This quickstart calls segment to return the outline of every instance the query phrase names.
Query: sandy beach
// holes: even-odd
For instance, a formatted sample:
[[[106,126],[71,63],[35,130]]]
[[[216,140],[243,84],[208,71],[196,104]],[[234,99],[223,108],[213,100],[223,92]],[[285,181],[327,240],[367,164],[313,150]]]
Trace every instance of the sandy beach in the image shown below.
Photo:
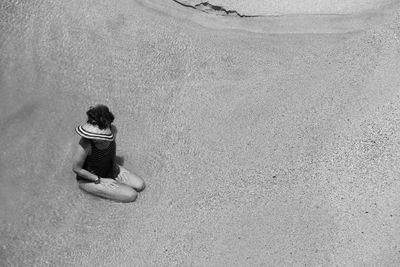
[[[366,11],[341,15],[291,15],[278,17],[248,18],[220,16],[185,7],[172,1],[151,0],[51,1],[26,1],[11,0],[0,3],[0,192],[0,260],[2,266],[399,266],[400,259],[400,3],[383,7],[375,5]],[[72,157],[79,138],[73,128],[84,121],[86,109],[98,103],[107,104],[116,116],[115,124],[118,128],[117,153],[123,160],[124,166],[143,178],[147,185],[135,203],[123,204],[94,197],[79,190],[72,168]]]
[[[195,0],[172,0],[180,3],[195,6],[204,3],[221,7],[226,10],[236,11],[240,14],[248,15],[269,16],[296,14],[330,14],[351,14],[369,11],[372,11],[397,2],[396,0],[349,0],[345,1],[331,0],[304,0],[300,1],[294,0],[254,0],[250,1],[242,0],[211,0],[207,1]]]

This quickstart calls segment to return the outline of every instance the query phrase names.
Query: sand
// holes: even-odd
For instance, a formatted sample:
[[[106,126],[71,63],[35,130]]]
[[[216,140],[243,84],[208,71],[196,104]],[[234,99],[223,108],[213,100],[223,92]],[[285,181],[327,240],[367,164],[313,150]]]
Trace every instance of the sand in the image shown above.
[[[196,5],[207,2],[212,5],[219,6],[227,10],[237,11],[239,14],[246,15],[270,16],[294,14],[351,14],[364,12],[374,10],[393,3],[397,3],[397,0],[318,0],[254,0],[250,1],[246,0],[211,0],[207,1],[197,0],[175,0],[181,3],[195,6]]]
[[[80,1],[38,1],[9,1],[0,3],[0,176],[1,180],[0,195],[0,259],[4,266],[346,266],[397,266],[400,261],[400,183],[398,178],[400,170],[400,77],[400,5],[394,6],[376,21],[359,27],[334,28],[328,21],[313,34],[289,24],[281,34],[268,33],[272,25],[255,32],[239,18],[220,18],[165,1],[124,0]],[[116,125],[119,129],[117,152],[124,160],[124,166],[142,177],[148,184],[135,203],[123,204],[92,197],[79,190],[72,169],[71,160],[78,138],[73,128],[85,120],[85,110],[97,103],[107,104],[116,115]],[[309,21],[319,21],[321,17],[310,15]],[[208,26],[205,21],[218,22]]]

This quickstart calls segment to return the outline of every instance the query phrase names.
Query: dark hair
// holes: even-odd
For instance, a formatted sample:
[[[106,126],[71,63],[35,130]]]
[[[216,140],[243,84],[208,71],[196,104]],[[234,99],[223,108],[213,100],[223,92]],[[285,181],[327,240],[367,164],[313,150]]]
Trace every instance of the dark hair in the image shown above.
[[[90,108],[86,113],[88,117],[87,123],[94,125],[96,125],[101,129],[105,129],[109,127],[114,120],[114,116],[110,111],[108,107],[104,105],[98,105]]]

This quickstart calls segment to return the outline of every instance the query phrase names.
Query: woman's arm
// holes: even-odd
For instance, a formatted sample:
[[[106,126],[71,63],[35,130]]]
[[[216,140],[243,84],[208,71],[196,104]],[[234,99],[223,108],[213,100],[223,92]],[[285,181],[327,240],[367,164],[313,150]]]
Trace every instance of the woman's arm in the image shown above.
[[[73,171],[80,177],[93,182],[97,180],[98,178],[96,175],[91,173],[83,168],[86,158],[88,154],[86,150],[87,146],[86,142],[82,139],[81,140],[77,148],[77,150],[73,159]]]

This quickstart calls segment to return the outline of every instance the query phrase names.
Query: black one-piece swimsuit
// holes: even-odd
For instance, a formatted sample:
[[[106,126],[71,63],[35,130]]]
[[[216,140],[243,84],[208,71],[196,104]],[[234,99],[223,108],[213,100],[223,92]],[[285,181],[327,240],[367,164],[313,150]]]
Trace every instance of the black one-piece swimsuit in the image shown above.
[[[116,153],[116,144],[113,140],[110,145],[105,149],[98,149],[91,141],[91,154],[87,156],[83,168],[84,169],[100,177],[115,178],[110,176],[112,175],[113,159]],[[77,176],[77,180],[87,180],[78,176]]]

